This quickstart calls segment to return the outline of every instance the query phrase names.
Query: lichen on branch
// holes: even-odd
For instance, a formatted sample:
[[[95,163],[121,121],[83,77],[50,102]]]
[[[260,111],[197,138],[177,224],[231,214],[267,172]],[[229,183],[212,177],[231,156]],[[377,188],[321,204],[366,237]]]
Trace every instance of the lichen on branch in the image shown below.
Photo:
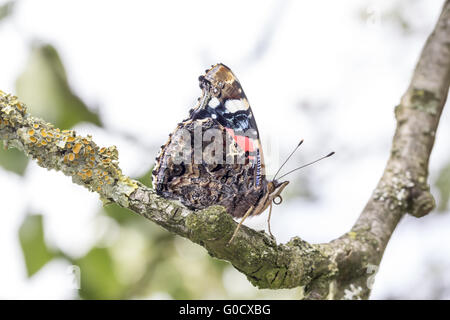
[[[28,114],[26,105],[19,101],[17,97],[0,91],[0,139],[5,141],[5,147],[14,147],[22,151],[29,157],[37,161],[38,165],[45,168],[60,171],[71,177],[74,183],[84,186],[91,191],[98,192],[104,201],[113,201],[128,208],[128,197],[137,187],[137,183],[123,175],[118,165],[118,152],[115,146],[99,148],[89,135],[85,137],[77,135],[75,130],[61,130],[40,119],[32,117]]]
[[[44,168],[57,170],[72,178],[73,182],[83,186],[92,191],[98,193],[104,202],[114,202],[162,226],[168,230],[193,241],[205,247],[211,256],[231,262],[237,269],[246,274],[250,282],[260,288],[292,288],[307,284],[311,281],[329,272],[327,257],[317,248],[297,238],[286,244],[278,244],[264,232],[259,232],[243,226],[233,243],[227,244],[237,224],[222,206],[213,206],[197,212],[191,211],[179,203],[159,197],[155,192],[123,174],[118,164],[118,150],[114,147],[100,147],[93,141],[91,136],[78,136],[74,130],[61,130],[42,120],[28,114],[26,106],[14,96],[0,91],[0,140],[4,140],[6,146],[18,148]]]

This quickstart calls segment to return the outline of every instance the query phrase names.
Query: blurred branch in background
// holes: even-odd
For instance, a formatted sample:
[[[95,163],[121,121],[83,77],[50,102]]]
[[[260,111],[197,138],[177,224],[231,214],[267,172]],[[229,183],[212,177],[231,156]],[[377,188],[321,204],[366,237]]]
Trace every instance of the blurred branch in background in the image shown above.
[[[235,241],[228,247],[227,243],[237,223],[220,207],[213,207],[197,212],[190,211],[176,203],[160,198],[148,187],[123,175],[118,165],[117,151],[114,147],[101,148],[88,137],[78,136],[74,130],[62,131],[43,121],[30,116],[25,107],[16,97],[1,93],[1,112],[0,137],[7,145],[23,151],[27,156],[36,160],[40,166],[61,171],[72,178],[74,182],[98,193],[105,202],[114,202],[155,222],[170,231],[187,238],[205,247],[211,256],[229,261],[257,287],[277,289],[304,286],[306,295],[313,299],[336,298],[368,298],[371,286],[367,284],[373,273],[368,271],[370,266],[378,266],[391,235],[403,215],[408,212],[420,218],[432,210],[434,202],[427,188],[428,162],[440,116],[447,96],[450,78],[450,61],[449,42],[450,8],[447,0],[435,29],[424,47],[409,88],[396,110],[397,128],[389,161],[378,186],[352,230],[340,238],[327,244],[311,245],[296,237],[286,244],[277,244],[265,234],[243,227]],[[30,216],[22,226],[20,235],[23,248],[30,247],[34,239],[43,243],[42,223],[39,216]],[[108,251],[100,248],[94,248],[85,257],[73,261],[88,272],[92,261],[106,261],[104,274],[115,273]],[[51,250],[44,245],[28,251],[39,254],[39,259],[30,255],[27,259],[28,270],[31,275],[52,256]],[[97,289],[90,289],[91,283],[84,283],[91,297],[107,297],[94,291],[99,288],[114,286],[109,292],[119,292],[120,283],[111,283],[105,279]],[[152,270],[136,280],[136,287],[129,289],[130,294],[140,291],[139,283],[152,277]],[[65,75],[56,63],[54,76],[65,79]],[[55,58],[50,49],[45,57]],[[67,86],[61,86],[60,90],[67,92]],[[38,73],[30,79],[40,79]],[[94,277],[101,277],[93,270]],[[153,262],[149,260],[147,266]]]

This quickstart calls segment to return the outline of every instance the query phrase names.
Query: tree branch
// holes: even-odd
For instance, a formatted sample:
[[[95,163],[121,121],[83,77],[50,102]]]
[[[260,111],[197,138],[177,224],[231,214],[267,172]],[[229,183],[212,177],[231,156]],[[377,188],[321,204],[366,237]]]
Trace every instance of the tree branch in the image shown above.
[[[177,202],[167,200],[156,195],[154,191],[123,175],[118,165],[118,153],[115,147],[101,148],[89,137],[78,136],[74,130],[61,130],[42,120],[31,116],[26,110],[26,106],[15,97],[0,91],[0,139],[5,141],[6,146],[18,148],[44,168],[60,171],[71,177],[73,182],[99,194],[104,203],[114,202],[137,213],[169,230],[204,246],[212,256],[230,261],[236,268],[246,274],[252,283],[261,288],[290,288],[305,284],[327,267],[327,260],[320,250],[299,239],[293,239],[289,243],[277,245],[268,235],[243,226],[236,239],[230,246],[227,243],[236,227],[236,223],[223,207],[214,206],[194,213]]]
[[[266,234],[242,226],[234,242],[227,244],[237,224],[223,207],[215,206],[199,211],[191,211],[180,204],[157,196],[154,191],[123,175],[118,165],[118,153],[115,147],[101,148],[89,136],[81,137],[74,130],[62,131],[43,121],[28,114],[26,107],[13,96],[0,92],[0,139],[5,141],[5,146],[18,148],[44,168],[57,170],[72,178],[73,182],[99,194],[104,203],[114,202],[160,225],[166,229],[205,247],[211,256],[229,261],[240,271],[245,274],[251,283],[260,288],[292,288],[302,286],[309,299],[340,298],[368,298],[370,291],[368,281],[373,274],[367,268],[378,266],[391,235],[403,215],[409,213],[417,217],[424,216],[434,208],[434,201],[427,184],[428,164],[440,116],[446,100],[450,81],[450,6],[447,0],[435,29],[426,42],[409,87],[396,110],[397,126],[388,163],[377,187],[351,231],[330,243],[313,245],[295,237],[285,244],[278,244]]]
[[[450,81],[450,2],[446,0],[434,30],[427,40],[416,67],[409,87],[395,110],[397,126],[392,145],[390,157],[380,181],[358,219],[350,232],[322,247],[336,264],[339,272],[330,295],[336,298],[343,298],[345,294],[357,291],[360,298],[368,298],[370,289],[367,283],[373,272],[372,266],[378,266],[388,242],[398,223],[406,212],[419,218],[427,214],[435,207],[434,197],[429,193],[428,176],[428,164],[441,114],[447,98]],[[328,288],[313,288],[312,297],[320,298],[329,293]]]

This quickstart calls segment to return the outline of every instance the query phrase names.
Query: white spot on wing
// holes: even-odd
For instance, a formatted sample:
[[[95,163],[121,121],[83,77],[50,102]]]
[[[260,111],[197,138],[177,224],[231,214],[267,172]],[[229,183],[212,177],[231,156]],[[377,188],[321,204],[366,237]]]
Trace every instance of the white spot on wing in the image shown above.
[[[232,113],[236,112],[237,111],[243,110],[243,111],[247,110],[247,105],[242,101],[244,100],[236,99],[230,99],[225,102],[225,106],[228,111]]]
[[[215,108],[220,105],[220,101],[215,97],[214,97],[209,101],[209,105],[211,108]]]

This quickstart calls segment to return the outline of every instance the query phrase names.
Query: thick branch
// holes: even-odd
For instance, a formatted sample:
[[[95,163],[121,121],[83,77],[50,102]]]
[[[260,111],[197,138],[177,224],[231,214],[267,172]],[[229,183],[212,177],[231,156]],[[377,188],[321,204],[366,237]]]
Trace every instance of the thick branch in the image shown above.
[[[78,136],[74,130],[60,130],[47,123],[28,114],[25,105],[18,101],[16,97],[0,92],[0,139],[4,140],[7,146],[19,148],[29,157],[36,160],[41,167],[57,170],[72,178],[73,182],[81,185],[92,191],[97,192],[105,203],[114,202],[123,207],[128,208],[179,235],[188,238],[205,247],[212,256],[230,261],[236,268],[246,274],[252,283],[261,288],[290,288],[305,284],[328,269],[327,260],[320,250],[296,238],[285,244],[278,245],[265,234],[243,226],[237,238],[231,245],[226,245],[237,225],[229,214],[221,207],[214,206],[198,212],[192,212],[180,204],[157,196],[154,191],[123,175],[118,165],[118,153],[115,147],[101,148],[89,137]]]
[[[446,0],[441,14],[433,32],[429,37],[423,49],[415,70],[409,87],[395,110],[397,126],[392,145],[390,156],[383,174],[374,192],[351,231],[333,242],[322,246],[337,264],[339,272],[334,288],[334,298],[341,298],[347,293],[357,290],[359,297],[367,298],[371,291],[367,283],[369,278],[373,276],[374,268],[379,265],[385,249],[392,234],[403,215],[408,213],[419,218],[427,214],[434,208],[435,204],[427,183],[429,158],[433,147],[440,117],[446,101],[450,82],[450,2]],[[319,287],[315,293],[319,297],[330,293]]]
[[[441,113],[446,100],[450,79],[450,6],[447,0],[434,31],[426,43],[414,73],[410,86],[396,109],[397,127],[388,163],[375,191],[351,231],[328,244],[312,245],[296,237],[286,244],[278,244],[263,232],[258,232],[243,226],[232,244],[227,244],[237,224],[223,207],[213,206],[197,212],[191,211],[180,204],[157,196],[154,191],[123,175],[118,165],[118,153],[115,147],[99,148],[89,136],[85,137],[78,136],[74,130],[62,131],[43,121],[32,117],[27,113],[25,105],[19,102],[16,97],[0,92],[0,138],[8,146],[18,148],[44,168],[61,171],[76,183],[98,193],[104,202],[114,202],[139,214],[179,235],[190,239],[206,248],[211,256],[229,261],[258,288],[289,288],[304,286],[310,298],[367,298],[370,292],[366,281],[373,275],[371,267],[378,265],[392,233],[403,215],[407,213],[420,217],[430,212],[435,205],[427,184],[428,163]]]

